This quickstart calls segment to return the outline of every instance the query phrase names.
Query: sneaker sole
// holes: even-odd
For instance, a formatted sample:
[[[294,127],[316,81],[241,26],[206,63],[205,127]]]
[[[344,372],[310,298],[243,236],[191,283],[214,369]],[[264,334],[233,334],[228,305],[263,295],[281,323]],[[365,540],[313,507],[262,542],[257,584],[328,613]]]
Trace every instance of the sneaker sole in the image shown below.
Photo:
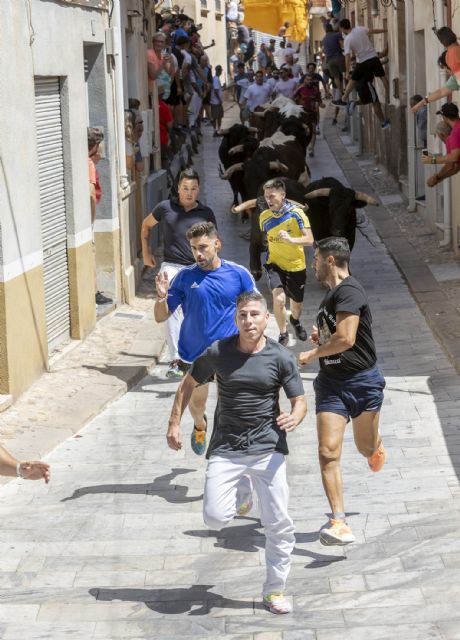
[[[352,534],[349,540],[345,540],[336,538],[326,533],[321,532],[319,537],[320,543],[324,546],[345,546],[352,543],[356,540]]]
[[[292,612],[291,608],[281,611],[277,610],[272,607],[267,603],[263,602],[263,605],[266,610],[276,615],[285,615]]]

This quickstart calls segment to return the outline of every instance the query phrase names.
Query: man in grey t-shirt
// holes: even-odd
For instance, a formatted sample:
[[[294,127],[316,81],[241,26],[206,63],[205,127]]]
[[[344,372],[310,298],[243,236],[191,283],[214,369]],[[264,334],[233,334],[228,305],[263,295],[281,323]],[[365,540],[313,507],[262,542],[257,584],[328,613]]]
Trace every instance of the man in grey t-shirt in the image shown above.
[[[182,448],[180,421],[194,388],[215,374],[218,387],[218,399],[214,419],[214,427],[207,454],[209,460],[206,475],[203,510],[205,523],[211,528],[219,530],[231,521],[235,515],[246,515],[252,507],[252,481],[258,495],[262,522],[265,528],[266,544],[265,552],[267,575],[263,588],[263,605],[273,613],[289,613],[290,606],[283,593],[290,567],[290,558],[295,542],[293,523],[288,513],[289,491],[286,476],[285,456],[288,452],[285,433],[294,430],[304,417],[307,410],[303,387],[294,356],[286,348],[264,335],[269,317],[266,301],[259,292],[242,293],[237,300],[236,323],[239,331],[237,335],[213,343],[194,363],[178,389],[169,421],[167,437],[168,445],[176,451]],[[279,409],[279,394],[282,387],[291,403],[290,414]]]

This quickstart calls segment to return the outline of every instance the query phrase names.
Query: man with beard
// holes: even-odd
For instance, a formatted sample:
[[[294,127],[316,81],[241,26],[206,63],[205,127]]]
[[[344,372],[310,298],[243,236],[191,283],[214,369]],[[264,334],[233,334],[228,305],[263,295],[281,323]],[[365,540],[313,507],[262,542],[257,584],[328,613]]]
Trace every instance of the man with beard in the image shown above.
[[[379,431],[379,418],[385,381],[376,364],[377,359],[372,330],[372,318],[366,294],[362,286],[349,272],[350,249],[346,238],[330,237],[317,241],[313,266],[317,279],[329,289],[321,304],[310,339],[316,347],[299,355],[299,366],[305,366],[319,357],[320,371],[314,382],[319,448],[319,458],[323,484],[332,511],[329,526],[320,531],[320,542],[325,545],[343,545],[354,542],[355,538],[345,518],[340,461],[345,428],[351,417],[355,444],[359,452],[367,458],[370,469],[375,472],[380,471],[385,463],[385,452]]]
[[[188,370],[193,362],[215,341],[234,335],[238,331],[235,322],[236,298],[243,292],[256,290],[254,279],[246,268],[237,264],[221,259],[219,255],[221,244],[215,225],[210,222],[195,223],[186,233],[196,264],[184,269],[178,273],[170,284],[167,272],[161,272],[156,278],[157,299],[154,308],[154,314],[156,322],[165,322],[181,305],[184,317],[179,333],[178,350],[184,372]],[[207,421],[205,410],[209,384],[204,383],[195,390],[190,402],[190,411],[194,420],[194,427],[191,438],[192,449],[198,455],[204,454],[206,447],[206,435]]]

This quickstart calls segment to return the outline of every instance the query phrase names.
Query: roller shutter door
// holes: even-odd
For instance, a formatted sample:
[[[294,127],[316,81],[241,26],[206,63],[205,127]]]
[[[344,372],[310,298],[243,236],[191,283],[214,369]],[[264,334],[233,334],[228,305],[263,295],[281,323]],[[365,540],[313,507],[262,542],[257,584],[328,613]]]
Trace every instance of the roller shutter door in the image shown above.
[[[69,285],[67,252],[67,232],[66,217],[61,104],[59,78],[35,78],[35,95],[38,161],[42,239],[44,266],[45,304],[48,346],[50,353],[60,344],[69,338],[70,324]]]

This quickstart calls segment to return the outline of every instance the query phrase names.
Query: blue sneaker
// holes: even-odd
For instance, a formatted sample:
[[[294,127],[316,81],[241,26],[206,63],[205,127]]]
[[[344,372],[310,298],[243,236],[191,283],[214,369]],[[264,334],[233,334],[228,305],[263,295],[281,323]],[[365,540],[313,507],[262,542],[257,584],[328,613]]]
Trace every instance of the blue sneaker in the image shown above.
[[[206,435],[206,430],[197,430],[195,424],[191,436],[191,447],[193,451],[196,455],[204,455],[206,448],[207,444]],[[205,414],[204,419],[207,425],[207,418]]]

